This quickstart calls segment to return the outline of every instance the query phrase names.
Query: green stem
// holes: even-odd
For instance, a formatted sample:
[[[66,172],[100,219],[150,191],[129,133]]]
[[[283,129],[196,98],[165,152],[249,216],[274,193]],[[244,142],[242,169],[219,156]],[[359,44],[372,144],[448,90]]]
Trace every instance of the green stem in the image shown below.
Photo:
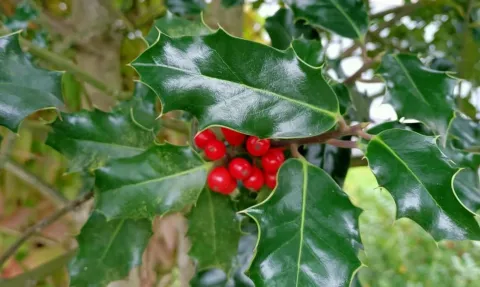
[[[104,83],[98,80],[93,76],[82,70],[77,65],[70,61],[54,53],[47,50],[34,45],[34,44],[27,40],[21,38],[21,44],[26,48],[28,52],[37,57],[47,61],[60,69],[67,71],[73,74],[81,80],[102,91],[109,95],[116,97],[120,99],[125,99],[129,97],[131,93],[119,91],[108,86]]]

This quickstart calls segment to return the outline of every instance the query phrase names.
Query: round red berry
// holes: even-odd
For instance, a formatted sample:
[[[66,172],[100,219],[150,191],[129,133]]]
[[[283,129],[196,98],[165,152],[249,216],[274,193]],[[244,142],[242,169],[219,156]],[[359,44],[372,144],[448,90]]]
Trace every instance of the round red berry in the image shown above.
[[[212,140],[216,140],[216,136],[211,130],[207,129],[199,133],[194,137],[194,141],[197,147],[201,149],[203,149],[206,147],[207,143],[211,141]]]
[[[222,194],[230,194],[237,188],[237,184],[236,180],[232,180],[232,181],[227,190]]]
[[[250,136],[247,140],[246,145],[247,150],[251,155],[256,156],[261,156],[265,154],[269,150],[270,146],[270,140],[268,139],[258,139],[260,138],[254,136]]]
[[[285,158],[283,152],[279,150],[270,150],[264,155],[263,155],[261,160],[263,169],[268,173],[276,173],[285,160]]]
[[[236,188],[236,183],[228,171],[225,167],[215,167],[210,173],[207,178],[207,184],[211,190],[219,193],[228,194],[232,192]],[[232,185],[234,187],[232,190]]]
[[[247,178],[243,180],[243,184],[246,188],[251,190],[253,191],[257,191],[263,186],[264,182],[264,177],[262,172],[259,168],[255,167],[253,167],[252,172],[252,174]]]
[[[224,136],[226,141],[231,145],[233,146],[237,146],[241,145],[245,141],[246,135],[230,129],[221,127],[221,130]]]
[[[246,159],[240,158],[235,158],[228,164],[228,169],[231,175],[235,178],[241,180],[245,179],[251,175],[252,171],[252,166]]]
[[[264,175],[265,179],[265,185],[271,189],[274,189],[276,185],[277,180],[276,179],[276,174],[267,173]]]
[[[209,141],[205,147],[204,151],[207,158],[211,160],[216,160],[220,159],[225,156],[226,152],[226,147],[224,143],[218,140],[214,139],[214,140]]]

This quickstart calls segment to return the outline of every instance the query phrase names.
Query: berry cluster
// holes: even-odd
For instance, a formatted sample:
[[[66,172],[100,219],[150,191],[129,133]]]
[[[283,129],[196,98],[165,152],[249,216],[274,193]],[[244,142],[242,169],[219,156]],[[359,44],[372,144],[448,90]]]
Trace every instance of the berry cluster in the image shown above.
[[[225,140],[231,148],[242,146],[245,142],[245,149],[252,158],[253,162],[261,163],[263,170],[243,157],[235,157],[231,159],[227,166],[218,166],[213,169],[208,176],[207,181],[209,188],[213,191],[225,194],[230,194],[237,188],[237,181],[241,181],[244,187],[252,191],[258,191],[265,185],[272,189],[276,186],[276,175],[280,167],[285,160],[283,149],[275,148],[270,148],[270,139],[260,139],[254,136],[247,136],[238,132],[222,127],[221,131]],[[218,140],[215,134],[212,130],[206,129],[195,136],[194,140],[197,147],[203,150],[206,158],[213,161],[223,159],[227,153],[227,147],[223,141]],[[260,162],[255,157],[261,157]]]

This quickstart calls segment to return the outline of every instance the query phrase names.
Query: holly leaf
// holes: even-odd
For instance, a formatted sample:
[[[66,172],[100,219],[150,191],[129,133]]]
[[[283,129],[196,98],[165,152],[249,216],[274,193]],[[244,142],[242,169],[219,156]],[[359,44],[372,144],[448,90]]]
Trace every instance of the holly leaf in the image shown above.
[[[323,78],[321,69],[315,69],[298,60],[292,49],[280,51],[267,46],[233,37],[220,29],[215,33],[207,36],[172,38],[162,35],[157,43],[147,50],[132,63],[141,76],[141,80],[152,88],[162,100],[163,113],[174,110],[184,110],[196,116],[199,122],[199,129],[204,129],[211,125],[227,126],[240,132],[266,138],[287,138],[311,136],[325,132],[335,125],[339,114],[336,96]]]
[[[212,164],[203,161],[201,157],[190,148],[167,144],[159,146],[155,146],[136,156],[113,160],[95,171],[97,191],[96,196],[96,208],[104,214],[108,219],[117,218],[151,218],[156,215],[163,215],[169,212],[181,211],[185,206],[196,202],[204,186],[208,170]]]
[[[134,91],[133,95],[131,99],[119,105],[118,110],[122,110],[126,114],[130,114],[131,120],[141,128],[151,131],[155,133],[160,129],[161,125],[161,121],[157,120],[159,114],[156,107],[158,97],[156,95],[149,87],[140,82],[136,82]]]
[[[82,287],[86,286],[95,287],[100,287],[107,286],[109,282],[121,279],[127,276],[131,269],[141,264],[142,253],[146,246],[150,237],[152,236],[151,221],[146,219],[133,220],[129,219],[123,219],[107,221],[103,215],[94,211],[82,229],[80,234],[77,238],[79,249],[76,255],[69,264],[70,286],[75,287]]]
[[[109,113],[98,110],[88,111],[83,110],[77,113],[62,113],[61,118],[51,124],[52,130],[47,139],[46,143],[64,155],[70,161],[69,172],[79,171],[85,168],[91,169],[95,169],[103,165],[107,160],[124,157],[131,157],[141,153],[154,143],[155,136],[152,131],[143,129],[133,122],[130,113],[119,110]]]
[[[348,197],[329,176],[326,172],[302,160],[290,159],[280,167],[277,186],[270,197],[262,203],[244,211],[256,221],[259,226],[259,239],[256,249],[256,255],[252,263],[249,274],[257,287],[266,286],[348,286],[355,270],[359,268],[360,264],[357,254],[361,245],[358,228],[358,218],[360,211],[349,201]]]
[[[298,57],[308,64],[314,67],[318,67],[322,66],[323,62],[323,51],[321,42],[316,40],[308,40],[302,37],[298,39],[293,40],[292,46],[296,53]]]
[[[453,139],[453,145],[458,149],[470,152],[480,153],[480,125],[476,122],[472,121],[461,116],[456,116],[453,120],[450,127],[448,136]]]
[[[344,115],[346,114],[350,107],[352,107],[352,101],[350,97],[350,93],[348,89],[345,84],[341,83],[335,83],[332,87],[339,101],[340,114]]]
[[[479,176],[476,170],[468,168],[460,170],[455,176],[454,181],[454,189],[460,201],[472,212],[479,214],[478,212],[480,209],[480,183]]]
[[[181,15],[187,15],[200,14],[205,7],[205,3],[204,0],[165,0],[165,2],[164,2],[170,12]]]
[[[436,71],[423,66],[419,59],[413,55],[401,54],[396,55],[392,54],[386,54],[383,58],[379,71],[386,81],[389,92],[386,96],[385,100],[392,105],[400,116],[417,119],[425,124],[438,134],[446,134],[450,121],[454,118],[454,113],[452,107],[454,104],[450,96],[453,90],[454,84],[454,80],[448,76],[445,72]]]
[[[241,235],[240,228],[240,224],[233,205],[229,197],[204,189],[200,195],[197,202],[189,215],[189,223],[188,236],[192,244],[189,255],[195,259],[197,264],[197,270],[205,270],[211,268],[217,268],[223,270],[229,278],[231,274],[233,260],[236,256],[239,242]]]
[[[480,229],[472,213],[461,204],[452,188],[453,180],[457,170],[449,165],[448,160],[440,151],[436,144],[436,138],[422,135],[411,131],[396,129],[392,129],[379,133],[368,144],[366,154],[370,166],[379,184],[387,189],[392,194],[397,206],[397,218],[405,217],[414,221],[431,234],[437,242],[443,239],[462,240],[467,239],[476,240],[480,239]]]
[[[62,90],[61,82],[62,72],[49,71],[35,67],[21,49],[19,42],[19,33],[15,33],[0,37],[0,73],[0,125],[6,127],[15,132],[17,131],[23,119],[37,110],[57,108],[63,107]]]
[[[318,32],[309,25],[305,24],[305,21],[295,21],[293,13],[290,9],[280,8],[273,16],[266,18],[265,23],[265,28],[268,33],[271,40],[271,45],[276,48],[282,50],[287,49],[290,45],[293,39],[298,38],[302,36],[306,39],[312,39],[319,40]]]
[[[167,35],[171,37],[192,36],[196,36],[210,34],[211,30],[205,25],[199,21],[190,21],[184,18],[179,17],[167,11],[166,15],[161,18],[157,19],[145,39],[150,46],[156,42],[160,35],[160,32]]]
[[[365,33],[367,32],[369,24],[367,11],[362,0],[286,0],[285,2],[292,10],[296,19],[304,19],[311,25],[325,29],[344,37],[355,39],[363,39]]]

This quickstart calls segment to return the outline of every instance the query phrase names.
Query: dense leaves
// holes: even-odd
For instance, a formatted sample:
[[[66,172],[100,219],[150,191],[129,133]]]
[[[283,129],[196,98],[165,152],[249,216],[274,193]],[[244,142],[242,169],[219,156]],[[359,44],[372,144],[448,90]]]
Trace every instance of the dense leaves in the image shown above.
[[[366,155],[370,166],[377,179],[378,183],[391,193],[397,205],[397,218],[406,217],[416,222],[432,235],[435,240],[450,239],[462,240],[467,239],[480,240],[480,229],[471,212],[466,209],[459,201],[452,187],[453,177],[457,171],[449,165],[448,161],[439,150],[433,137],[424,136],[414,132],[396,129],[392,129],[380,133],[371,140],[368,146]]]
[[[323,78],[321,70],[313,68],[298,60],[292,49],[282,52],[260,44],[232,37],[220,29],[215,33],[207,36],[174,38],[162,36],[157,43],[142,54],[132,64],[140,74],[142,81],[149,85],[162,99],[164,113],[173,110],[185,110],[196,116],[199,122],[199,128],[203,129],[210,125],[223,125],[247,134],[253,134],[261,137],[286,138],[316,135],[330,129],[335,125],[339,112],[336,96]]]
[[[19,42],[19,34],[15,33],[0,38],[0,125],[8,128],[13,131],[17,131],[20,124],[24,118],[38,110],[58,107],[59,108],[63,106],[61,90],[61,72],[48,71],[35,67],[22,51]]]
[[[257,221],[260,230],[256,253],[249,274],[257,287],[264,286],[348,286],[355,270],[360,266],[360,262],[356,255],[361,244],[358,229],[358,222],[359,210],[351,204],[348,197],[330,177],[322,170],[309,164],[302,160],[290,159],[281,167],[278,177],[278,185],[269,198],[261,204],[245,211]]]
[[[455,192],[459,199],[469,210],[478,214],[478,212],[480,209],[480,183],[479,176],[476,170],[467,168],[459,171],[456,175],[454,179],[454,188]]]
[[[429,69],[422,65],[418,58],[412,55],[400,54],[396,55],[392,54],[387,54],[383,58],[379,71],[386,80],[388,91],[387,100],[395,109],[400,116],[416,119],[425,123],[426,125],[439,134],[446,134],[450,121],[454,118],[452,95],[454,80],[445,73]]]
[[[201,13],[205,6],[205,4],[204,0],[165,0],[165,4],[172,13],[183,15],[188,15],[197,14]]]
[[[205,35],[211,33],[211,30],[200,21],[190,21],[180,17],[176,16],[170,12],[167,12],[167,14],[161,18],[157,19],[145,39],[150,46],[155,43],[160,35],[159,31],[160,32],[167,35],[171,37],[191,36],[200,35]]]
[[[169,212],[180,211],[186,206],[196,202],[205,184],[207,174],[210,164],[204,162],[190,147],[182,147],[167,144],[159,146],[155,146],[136,156],[122,159],[112,160],[95,172],[98,191],[96,195],[96,208],[109,218],[151,218],[156,215],[163,215]]]
[[[285,1],[294,12],[295,18],[300,19],[305,19],[309,24],[320,27],[338,34],[345,37],[351,38],[362,39],[368,28],[368,15],[362,0],[289,0]]]
[[[105,164],[107,160],[124,157],[130,157],[142,153],[148,147],[154,144],[154,135],[152,131],[141,128],[133,121],[129,111],[119,110],[111,113],[107,113],[99,110],[85,111],[70,114],[64,113],[52,125],[52,130],[47,140],[47,144],[64,154],[70,161],[70,171],[78,171],[84,168],[94,169]]]
[[[127,219],[123,219],[107,221],[103,215],[97,212],[93,212],[87,222],[83,227],[80,234],[77,238],[79,249],[77,254],[69,265],[70,281],[70,286],[75,287],[82,287],[86,286],[97,287],[102,287],[115,280],[119,280],[127,276],[130,270],[141,263],[142,254],[152,233],[151,228],[151,222],[146,219],[133,220]]]
[[[321,42],[316,40],[308,40],[302,37],[303,38],[296,39],[292,42],[292,46],[296,53],[298,57],[308,64],[312,66],[317,67],[321,66],[323,62],[323,52]]]
[[[240,223],[229,197],[204,189],[189,216],[189,227],[188,234],[192,247],[189,254],[197,261],[197,270],[203,270],[213,268],[217,268],[223,270],[228,277],[230,276],[232,265],[237,253],[238,244],[241,236],[240,227]]]

